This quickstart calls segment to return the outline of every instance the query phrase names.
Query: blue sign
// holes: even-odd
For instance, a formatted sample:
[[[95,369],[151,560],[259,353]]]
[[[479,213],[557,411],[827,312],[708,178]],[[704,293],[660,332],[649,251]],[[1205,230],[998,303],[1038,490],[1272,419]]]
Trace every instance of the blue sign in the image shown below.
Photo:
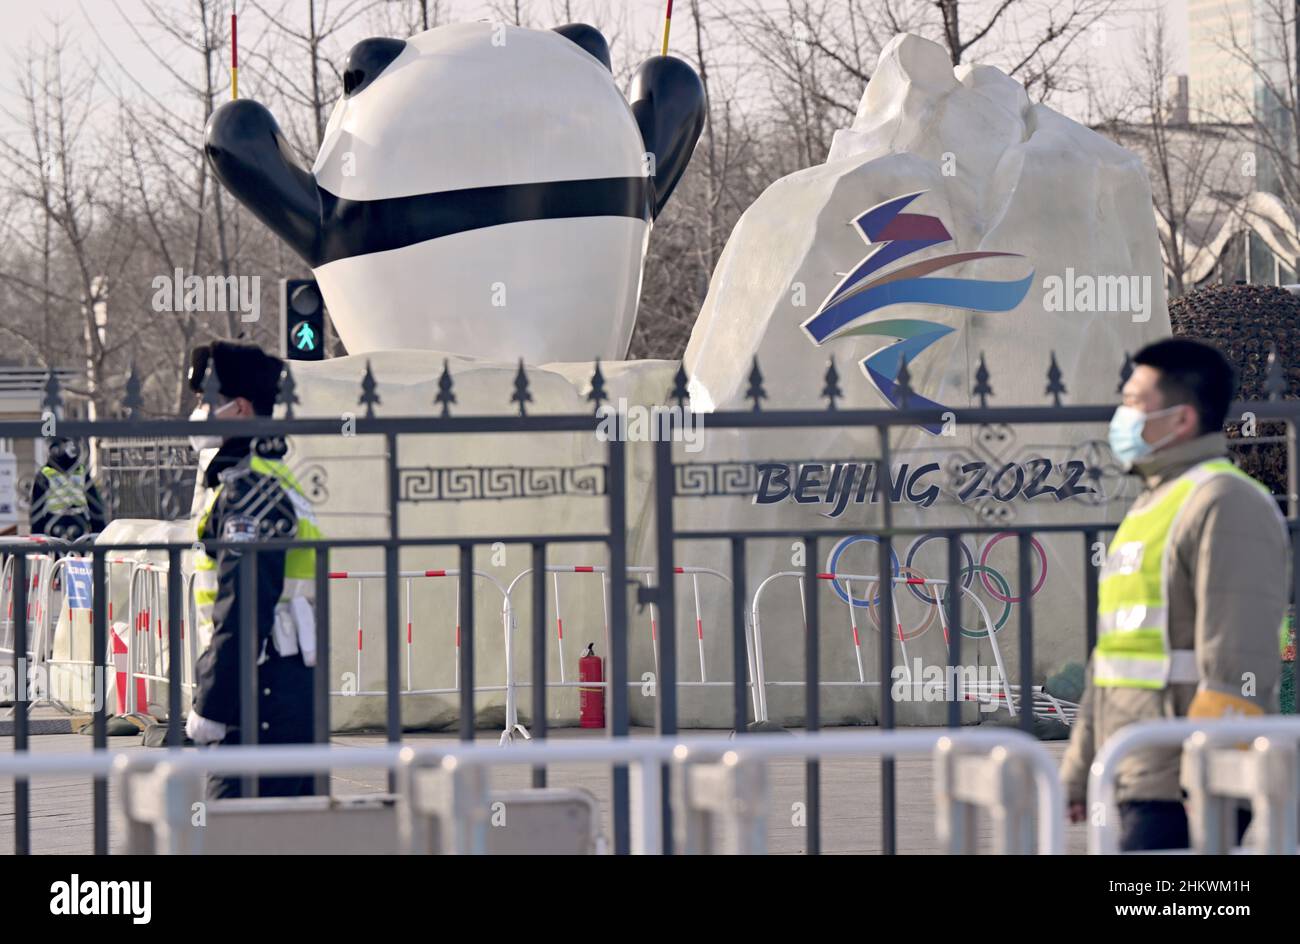
[[[65,563],[65,596],[69,610],[90,610],[92,603],[92,578],[91,561],[82,559],[68,558]]]

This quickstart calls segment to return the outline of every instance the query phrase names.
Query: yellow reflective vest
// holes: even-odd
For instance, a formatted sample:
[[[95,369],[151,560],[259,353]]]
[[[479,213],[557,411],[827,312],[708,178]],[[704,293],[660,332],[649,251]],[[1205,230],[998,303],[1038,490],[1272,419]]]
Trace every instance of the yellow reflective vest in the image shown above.
[[[67,472],[62,471],[48,464],[40,470],[47,481],[43,510],[50,515],[71,515],[84,516],[89,513],[87,490],[87,471],[85,466],[79,464]]]
[[[1159,501],[1125,516],[1110,545],[1098,585],[1098,641],[1093,656],[1093,681],[1097,686],[1161,690],[1170,684],[1201,682],[1193,649],[1172,649],[1168,631],[1168,580],[1171,567],[1171,539],[1183,510],[1196,489],[1217,475],[1234,475],[1257,486],[1262,500],[1274,503],[1265,487],[1225,459],[1214,459],[1194,466],[1178,478]]]
[[[254,455],[249,457],[249,466],[252,472],[275,478],[283,488],[292,503],[297,519],[296,537],[303,540],[317,540],[322,536],[312,507],[301,486],[283,462]],[[206,645],[213,632],[213,612],[219,588],[216,559],[201,549],[201,544],[194,557],[194,597],[198,635],[201,644]],[[285,553],[284,584],[279,602],[284,603],[295,597],[303,597],[314,603],[315,579],[315,550],[310,548],[292,548]],[[222,488],[218,483],[197,521],[196,535],[201,541]]]

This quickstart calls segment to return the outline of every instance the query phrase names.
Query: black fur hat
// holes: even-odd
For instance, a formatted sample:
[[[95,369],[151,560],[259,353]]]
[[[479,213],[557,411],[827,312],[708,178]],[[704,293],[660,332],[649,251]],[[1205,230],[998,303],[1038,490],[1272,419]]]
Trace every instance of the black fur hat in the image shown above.
[[[209,368],[215,373],[221,395],[230,398],[243,397],[249,400],[259,415],[270,415],[273,410],[284,365],[282,359],[266,353],[255,344],[225,340],[218,340],[195,348],[191,352],[188,383],[191,390],[201,393]]]

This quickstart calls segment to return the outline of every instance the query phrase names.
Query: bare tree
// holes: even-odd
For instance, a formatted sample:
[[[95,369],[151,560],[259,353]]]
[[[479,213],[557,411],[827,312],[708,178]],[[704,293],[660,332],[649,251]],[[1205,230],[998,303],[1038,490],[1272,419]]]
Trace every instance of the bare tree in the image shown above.
[[[92,128],[91,119],[98,107],[96,67],[89,65],[68,66],[66,41],[57,23],[44,47],[20,60],[16,84],[22,112],[5,111],[5,117],[21,129],[21,135],[0,139],[0,155],[7,163],[5,178],[15,212],[5,220],[9,256],[0,268],[0,278],[13,292],[40,305],[38,324],[6,320],[5,334],[23,344],[38,363],[51,368],[77,350],[85,366],[85,382],[72,390],[87,397],[95,414],[112,401],[108,383],[111,356],[131,345],[129,319],[115,319],[113,343],[102,320],[111,296],[132,259],[137,244],[130,230],[120,231],[119,222],[128,212],[127,192],[122,183],[121,151]],[[25,265],[24,256],[38,260],[35,274]]]
[[[338,97],[342,82],[341,68],[344,51],[339,41],[346,35],[349,27],[375,8],[381,0],[335,0],[307,0],[304,23],[301,3],[284,1],[271,11],[257,0],[249,1],[284,42],[272,45],[249,56],[248,61],[263,74],[265,85],[292,107],[285,113],[296,119],[300,109],[307,113],[310,138],[304,138],[298,122],[291,120],[285,130],[303,157],[313,156],[323,143],[328,109]],[[294,67],[300,63],[305,65],[305,75]]]
[[[1128,100],[1119,106],[1128,118],[1112,117],[1099,128],[1120,143],[1142,153],[1150,175],[1154,210],[1170,295],[1177,297],[1189,289],[1189,268],[1202,244],[1214,236],[1232,212],[1234,199],[1243,195],[1230,193],[1232,180],[1227,128],[1190,109],[1183,111],[1186,102],[1171,100],[1171,86],[1176,78],[1164,11],[1160,10],[1143,26],[1135,67],[1127,71]]]
[[[1229,18],[1227,34],[1219,43],[1236,62],[1244,66],[1252,81],[1242,86],[1224,88],[1217,97],[1222,111],[1231,116],[1247,115],[1249,119],[1237,126],[1240,138],[1254,151],[1262,178],[1260,188],[1276,194],[1292,215],[1292,225],[1296,225],[1295,209],[1300,198],[1300,63],[1297,57],[1297,44],[1300,39],[1300,20],[1294,0],[1259,0],[1252,9],[1251,30],[1243,34]]]
[[[445,0],[388,0],[374,9],[371,20],[375,34],[396,37],[406,37],[431,29],[448,21],[450,3]]]

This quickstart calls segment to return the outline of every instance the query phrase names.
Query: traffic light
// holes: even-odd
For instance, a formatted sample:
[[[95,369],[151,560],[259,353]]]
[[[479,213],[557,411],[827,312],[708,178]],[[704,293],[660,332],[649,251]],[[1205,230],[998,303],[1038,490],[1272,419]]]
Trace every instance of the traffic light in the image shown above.
[[[326,313],[322,295],[314,279],[281,279],[281,352],[284,357],[291,360],[324,360],[326,343],[325,331]]]

